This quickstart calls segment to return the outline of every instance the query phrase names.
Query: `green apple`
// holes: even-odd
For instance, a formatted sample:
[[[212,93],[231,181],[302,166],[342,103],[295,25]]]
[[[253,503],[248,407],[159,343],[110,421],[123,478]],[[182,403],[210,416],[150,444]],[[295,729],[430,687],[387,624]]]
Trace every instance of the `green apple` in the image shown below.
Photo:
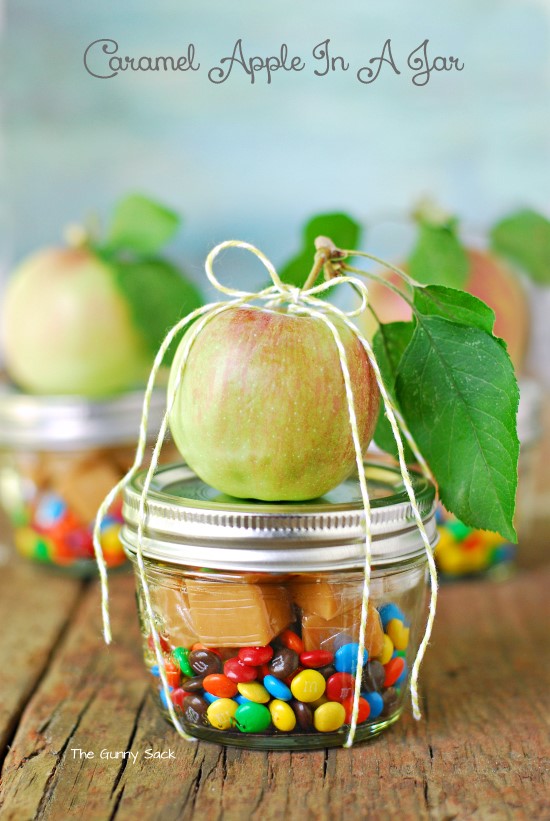
[[[78,394],[94,397],[129,388],[145,381],[151,357],[141,336],[134,326],[127,302],[118,290],[111,269],[87,248],[43,249],[24,261],[11,277],[5,294],[1,317],[2,339],[6,368],[10,376],[21,388],[30,392],[46,394]]]
[[[183,457],[202,479],[220,491],[233,496],[271,501],[298,501],[320,497],[349,476],[357,463],[351,435],[348,406],[338,352],[330,329],[320,319],[253,307],[235,307],[213,318],[198,335],[192,345],[170,415],[170,428],[175,442]],[[332,319],[338,329],[347,354],[362,449],[364,454],[373,435],[378,413],[379,393],[373,371],[362,345],[340,319]],[[181,369],[188,331],[178,347],[170,372],[169,397]]]

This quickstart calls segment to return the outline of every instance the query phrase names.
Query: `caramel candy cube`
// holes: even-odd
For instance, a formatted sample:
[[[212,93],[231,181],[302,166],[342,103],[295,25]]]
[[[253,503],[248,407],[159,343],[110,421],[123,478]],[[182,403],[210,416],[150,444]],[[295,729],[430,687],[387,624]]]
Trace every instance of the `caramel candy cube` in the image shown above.
[[[187,589],[192,620],[201,642],[210,647],[265,646],[293,621],[292,603],[287,589],[282,585],[227,582],[208,580],[187,579]]]
[[[342,642],[336,642],[341,637],[346,637],[349,642],[357,642],[359,638],[361,611],[361,604],[331,619],[325,619],[314,613],[302,613],[302,638],[306,651],[320,649],[328,650],[333,653]],[[377,657],[383,649],[384,633],[378,612],[374,606],[369,603],[365,639],[365,646],[368,650],[370,658]]]
[[[160,631],[168,640],[172,647],[190,647],[199,640],[197,633],[193,625],[187,592],[183,587],[174,588],[162,586],[150,588],[152,606],[161,626]]]
[[[308,576],[299,576],[293,579],[290,584],[290,590],[294,601],[306,613],[319,616],[326,620],[330,620],[352,608],[361,597],[363,584],[361,582],[357,585],[342,581],[330,575],[316,577]]]
[[[93,522],[99,506],[109,491],[116,485],[120,478],[120,473],[106,458],[98,455],[85,460],[79,460],[68,466],[64,474],[57,477],[54,490],[62,496],[71,510],[85,523]]]

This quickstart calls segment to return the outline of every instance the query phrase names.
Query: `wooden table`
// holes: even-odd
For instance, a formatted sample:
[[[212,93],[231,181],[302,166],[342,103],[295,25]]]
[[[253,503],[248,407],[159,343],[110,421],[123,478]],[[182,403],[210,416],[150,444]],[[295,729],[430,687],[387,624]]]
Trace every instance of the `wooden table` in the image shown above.
[[[550,725],[548,694],[550,564],[532,563],[508,582],[458,584],[442,589],[436,629],[422,674],[425,719],[417,724],[408,714],[381,738],[348,751],[341,749],[304,753],[260,753],[182,741],[156,712],[140,656],[132,577],[122,574],[111,579],[112,611],[116,643],[107,649],[101,639],[98,585],[60,577],[10,558],[0,574],[0,678],[2,682],[0,726],[3,754],[1,819],[19,821],[30,819],[118,819],[186,819],[242,821],[246,819],[425,819],[534,820],[550,818],[547,760]],[[137,761],[101,758],[101,750],[137,752]],[[147,748],[174,756],[165,760],[144,758]]]

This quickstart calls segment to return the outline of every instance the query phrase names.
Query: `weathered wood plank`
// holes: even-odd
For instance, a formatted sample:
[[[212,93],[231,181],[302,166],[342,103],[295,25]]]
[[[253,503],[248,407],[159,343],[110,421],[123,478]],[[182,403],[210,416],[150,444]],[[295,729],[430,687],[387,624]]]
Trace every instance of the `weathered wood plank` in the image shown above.
[[[52,650],[68,623],[82,588],[82,583],[74,579],[62,578],[24,561],[19,561],[9,554],[8,563],[0,568],[0,665],[0,762],[20,716],[49,662]]]
[[[4,768],[3,817],[20,821],[27,818],[68,819],[178,819],[271,821],[277,819],[396,819],[525,819],[544,818],[548,811],[548,671],[550,637],[547,628],[550,567],[524,574],[502,585],[486,583],[457,585],[443,589],[437,627],[421,679],[427,707],[425,721],[416,724],[409,715],[379,740],[353,749],[306,753],[257,753],[203,743],[189,744],[180,740],[156,712],[152,699],[146,697],[147,683],[141,664],[131,578],[113,579],[113,622],[119,641],[107,651],[101,643],[97,589],[87,593],[44,678],[29,703]],[[101,749],[138,752],[137,762],[100,759]],[[174,760],[144,760],[145,749],[173,750]],[[71,751],[77,747],[96,753],[94,760],[82,760]]]

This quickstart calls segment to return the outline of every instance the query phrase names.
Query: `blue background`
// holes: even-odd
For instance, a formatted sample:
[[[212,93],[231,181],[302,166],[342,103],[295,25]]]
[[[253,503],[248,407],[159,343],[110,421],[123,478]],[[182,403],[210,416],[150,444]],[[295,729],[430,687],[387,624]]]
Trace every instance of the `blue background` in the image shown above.
[[[5,211],[2,248],[5,266],[37,246],[59,242],[64,224],[78,220],[94,209],[104,217],[115,199],[129,189],[149,192],[185,214],[185,226],[172,250],[200,282],[203,257],[212,244],[232,236],[257,243],[278,263],[296,249],[301,222],[314,211],[343,208],[371,227],[390,216],[403,217],[422,193],[429,193],[471,225],[482,226],[520,203],[546,209],[550,187],[548,130],[549,52],[548,20],[543,3],[526,0],[416,0],[342,0],[338,3],[286,0],[266,2],[116,0],[71,3],[60,0],[8,0],[5,45]],[[196,74],[124,74],[110,80],[96,80],[83,70],[83,51],[94,39],[108,37],[119,41],[121,55],[178,55],[193,41],[203,68]],[[276,74],[270,87],[261,79],[253,86],[242,71],[220,87],[209,83],[205,69],[229,53],[240,36],[249,54],[277,54],[282,41],[307,60],[308,68],[300,74]],[[357,84],[352,71],[314,78],[311,48],[325,38],[357,68],[380,53],[385,39],[391,36],[394,56],[403,73],[398,78],[387,68],[372,86]],[[405,57],[427,37],[433,54],[460,56],[466,67],[461,73],[436,74],[424,89],[412,86]]]

